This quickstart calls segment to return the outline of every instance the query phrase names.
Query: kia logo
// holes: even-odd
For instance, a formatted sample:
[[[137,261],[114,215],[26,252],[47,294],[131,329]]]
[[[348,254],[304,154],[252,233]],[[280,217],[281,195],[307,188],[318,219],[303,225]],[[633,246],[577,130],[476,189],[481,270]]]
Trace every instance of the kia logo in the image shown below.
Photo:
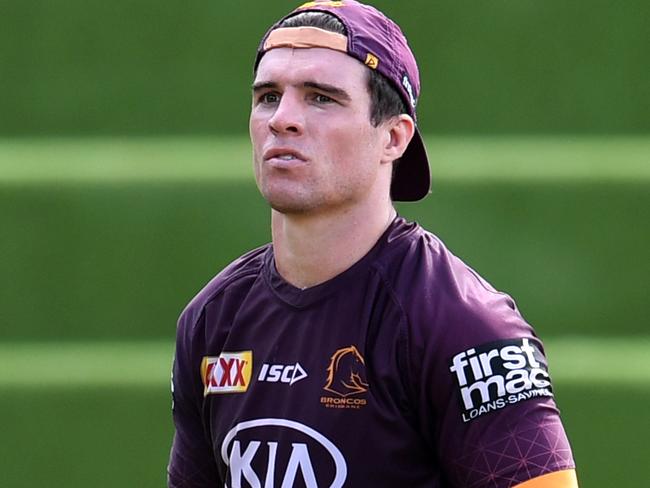
[[[230,484],[225,488],[242,488],[242,478],[252,487],[262,487],[269,488],[274,486],[276,474],[280,476],[282,487],[289,486],[294,486],[296,480],[300,475],[308,488],[317,488],[322,485],[331,488],[342,488],[347,476],[347,465],[341,452],[330,440],[315,430],[301,423],[285,419],[266,418],[241,422],[231,429],[224,438],[221,448],[221,458],[230,471]],[[279,466],[276,460],[279,442],[271,440],[264,441],[252,439],[246,444],[237,438],[239,433],[252,429],[266,427],[281,427],[301,433],[321,445],[333,460],[335,468],[334,478],[331,482],[317,479],[308,444],[293,441],[287,465]],[[257,454],[267,459],[265,473],[258,473],[252,466]]]

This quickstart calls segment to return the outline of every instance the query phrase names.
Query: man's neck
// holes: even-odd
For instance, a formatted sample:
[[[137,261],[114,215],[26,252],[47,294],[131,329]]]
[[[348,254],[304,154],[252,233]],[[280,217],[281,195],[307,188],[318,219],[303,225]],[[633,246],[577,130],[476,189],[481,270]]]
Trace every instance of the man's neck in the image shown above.
[[[272,211],[272,233],[275,260],[278,271],[285,280],[298,288],[308,288],[324,282],[340,274],[362,258],[374,245],[394,219],[396,212],[389,200],[385,205],[367,209],[356,207],[343,213],[311,215],[290,215]]]

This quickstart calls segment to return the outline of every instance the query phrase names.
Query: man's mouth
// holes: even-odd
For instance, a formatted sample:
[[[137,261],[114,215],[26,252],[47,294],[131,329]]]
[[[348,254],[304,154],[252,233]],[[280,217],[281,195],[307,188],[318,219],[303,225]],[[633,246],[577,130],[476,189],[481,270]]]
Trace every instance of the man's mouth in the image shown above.
[[[299,152],[289,148],[273,148],[264,152],[263,157],[264,161],[268,163],[275,164],[280,164],[288,162],[304,162],[308,159]]]

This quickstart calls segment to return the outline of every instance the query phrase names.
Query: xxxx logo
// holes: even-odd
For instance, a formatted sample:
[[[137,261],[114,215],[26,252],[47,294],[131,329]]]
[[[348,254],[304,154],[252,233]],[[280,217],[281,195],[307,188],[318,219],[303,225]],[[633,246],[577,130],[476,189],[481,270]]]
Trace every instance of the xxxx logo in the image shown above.
[[[204,386],[204,396],[214,393],[238,393],[245,392],[248,388],[250,382],[252,370],[252,351],[244,351],[242,352],[224,352],[216,357],[204,357],[201,366],[201,375]]]
[[[368,391],[368,384],[365,373],[365,360],[354,345],[339,349],[331,356],[329,365],[327,369],[327,378],[326,383],[323,389],[333,395],[320,397],[321,403],[329,408],[353,408],[358,409],[367,404],[367,400],[359,397]]]

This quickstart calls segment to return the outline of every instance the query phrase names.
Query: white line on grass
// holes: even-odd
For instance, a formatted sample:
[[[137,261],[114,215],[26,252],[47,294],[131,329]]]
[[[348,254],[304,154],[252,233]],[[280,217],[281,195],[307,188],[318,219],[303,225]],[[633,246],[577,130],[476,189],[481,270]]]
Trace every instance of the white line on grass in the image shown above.
[[[0,387],[61,387],[114,386],[119,387],[138,386],[165,387],[169,384],[170,370],[173,353],[172,342],[151,342],[11,343],[0,344]],[[556,383],[606,384],[627,385],[650,388],[650,337],[634,338],[585,338],[576,337],[548,339],[544,344],[551,366],[551,376]]]
[[[253,182],[252,156],[248,139],[240,136],[230,137],[210,137],[50,138],[0,139],[0,185],[27,185],[53,183],[64,184],[96,183],[100,184],[174,182],[214,182],[238,180]],[[432,165],[435,181],[501,182],[542,181],[606,181],[644,183],[650,180],[650,137],[642,136],[540,136],[505,136],[487,137],[473,136],[427,137],[426,142]]]
[[[0,386],[42,387],[61,386],[154,386],[168,384],[173,355],[173,344],[166,342],[90,342],[80,343],[10,343],[0,344]]]
[[[545,341],[545,347],[550,366],[551,377],[556,381],[607,384],[633,384],[650,388],[650,337],[614,338],[569,337]]]

